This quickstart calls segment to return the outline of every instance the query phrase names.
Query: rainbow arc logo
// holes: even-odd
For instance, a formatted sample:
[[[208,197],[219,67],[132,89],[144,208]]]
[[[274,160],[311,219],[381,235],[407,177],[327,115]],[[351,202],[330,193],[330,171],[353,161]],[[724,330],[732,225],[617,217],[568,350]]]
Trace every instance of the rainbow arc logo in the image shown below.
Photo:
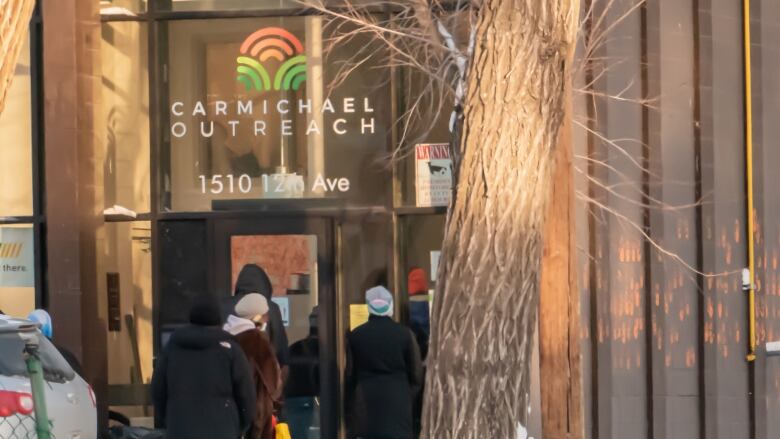
[[[303,45],[300,40],[287,30],[279,27],[269,27],[258,30],[245,39],[240,47],[240,54],[237,58],[237,81],[243,84],[247,91],[255,90],[259,91],[276,90],[297,90],[306,79],[306,58]],[[275,73],[272,81],[271,76],[265,66],[266,61],[274,59],[282,63]]]
[[[24,244],[16,242],[17,243],[0,243],[0,259],[11,259],[19,257],[23,249]]]

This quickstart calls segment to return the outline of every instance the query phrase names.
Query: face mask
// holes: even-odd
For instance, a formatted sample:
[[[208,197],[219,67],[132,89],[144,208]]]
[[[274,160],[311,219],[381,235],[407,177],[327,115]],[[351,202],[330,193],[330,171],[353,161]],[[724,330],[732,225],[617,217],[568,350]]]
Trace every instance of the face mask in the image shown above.
[[[257,328],[262,332],[265,332],[267,328],[267,323],[263,323],[262,325]]]

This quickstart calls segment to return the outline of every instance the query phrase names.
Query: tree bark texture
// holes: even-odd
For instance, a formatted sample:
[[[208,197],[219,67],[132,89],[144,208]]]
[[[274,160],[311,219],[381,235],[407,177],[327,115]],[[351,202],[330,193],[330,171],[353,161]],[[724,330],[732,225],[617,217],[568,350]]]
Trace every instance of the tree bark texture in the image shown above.
[[[26,37],[35,0],[0,0],[0,115],[3,110],[7,94],[11,84],[20,52]]]
[[[460,150],[462,162],[448,217],[434,303],[432,336],[426,384],[423,435],[429,439],[516,438],[517,424],[527,425],[530,388],[530,363],[538,299],[538,283],[544,223],[550,191],[553,156],[564,114],[570,48],[576,35],[578,0],[483,0],[478,11],[475,52],[469,68]]]

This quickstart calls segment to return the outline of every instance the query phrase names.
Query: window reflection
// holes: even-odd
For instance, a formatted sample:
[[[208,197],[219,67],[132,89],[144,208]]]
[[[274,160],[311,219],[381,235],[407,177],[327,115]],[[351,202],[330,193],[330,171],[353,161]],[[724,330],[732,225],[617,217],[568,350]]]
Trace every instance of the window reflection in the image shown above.
[[[105,125],[103,135],[106,140],[106,157],[104,165],[104,188],[105,204],[107,208],[117,205],[142,213],[150,211],[150,182],[149,109],[147,25],[135,22],[103,23],[101,48],[102,70],[102,94]]]
[[[170,8],[175,11],[196,10],[222,10],[245,9],[273,9],[297,7],[301,5],[293,0],[196,0],[172,0],[170,3]]]
[[[107,321],[119,317],[118,325],[109,331],[108,356],[108,372],[109,384],[147,383],[151,380],[153,347],[152,306],[153,301],[152,290],[151,223],[144,221],[111,223],[106,225],[106,252],[103,259],[106,273],[115,273],[118,279],[118,288],[114,293],[106,291],[105,308],[108,312]]]
[[[170,186],[172,210],[211,210],[213,200],[237,200],[295,198],[314,200],[341,200],[350,204],[385,204],[389,181],[388,167],[384,161],[388,151],[390,113],[386,71],[369,62],[353,70],[345,81],[331,87],[348,59],[366,42],[357,40],[326,50],[328,37],[320,17],[236,20],[184,21],[170,23],[169,55],[170,79],[167,134],[170,139],[170,173],[166,181]]]
[[[35,307],[35,274],[34,251],[34,228],[30,225],[5,225],[0,227],[0,312],[9,315],[19,317],[26,317]]]
[[[100,0],[100,7],[101,15],[107,16],[128,15],[134,15],[138,12],[142,12],[146,11],[147,5],[147,0]]]
[[[403,206],[423,206],[427,204],[417,198],[417,187],[418,183],[416,154],[415,146],[419,144],[443,144],[448,143],[453,139],[448,126],[452,108],[448,104],[440,107],[431,99],[435,98],[430,91],[426,91],[424,86],[427,82],[426,78],[417,72],[405,72],[402,100],[413,102],[419,99],[419,108],[423,109],[419,116],[419,122],[412,122],[402,141],[407,154],[397,165],[399,176],[401,182],[402,202]]]
[[[32,143],[31,80],[30,47],[28,38],[21,49],[11,86],[7,92],[5,107],[0,115],[0,131],[3,141],[3,155],[0,161],[0,216],[28,216],[33,214],[32,195],[33,188],[32,181]]]
[[[427,276],[428,290],[434,289],[440,253],[443,240],[446,220],[446,215],[410,215],[403,218],[404,254],[404,272],[407,276],[413,269],[421,269]],[[407,284],[406,289],[409,294],[419,293],[421,291],[412,291]]]

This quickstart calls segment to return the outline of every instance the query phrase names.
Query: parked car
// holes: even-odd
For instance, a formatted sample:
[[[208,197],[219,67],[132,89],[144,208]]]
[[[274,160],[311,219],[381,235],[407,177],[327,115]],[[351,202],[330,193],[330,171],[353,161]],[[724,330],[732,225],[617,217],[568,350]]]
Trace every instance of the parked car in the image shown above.
[[[25,342],[22,336],[37,335],[39,343],[39,354],[47,384],[45,398],[54,437],[58,439],[97,439],[97,415],[95,395],[88,383],[74,371],[52,343],[40,333],[35,323],[0,315],[0,438],[36,438],[33,401],[30,381],[24,356]]]

